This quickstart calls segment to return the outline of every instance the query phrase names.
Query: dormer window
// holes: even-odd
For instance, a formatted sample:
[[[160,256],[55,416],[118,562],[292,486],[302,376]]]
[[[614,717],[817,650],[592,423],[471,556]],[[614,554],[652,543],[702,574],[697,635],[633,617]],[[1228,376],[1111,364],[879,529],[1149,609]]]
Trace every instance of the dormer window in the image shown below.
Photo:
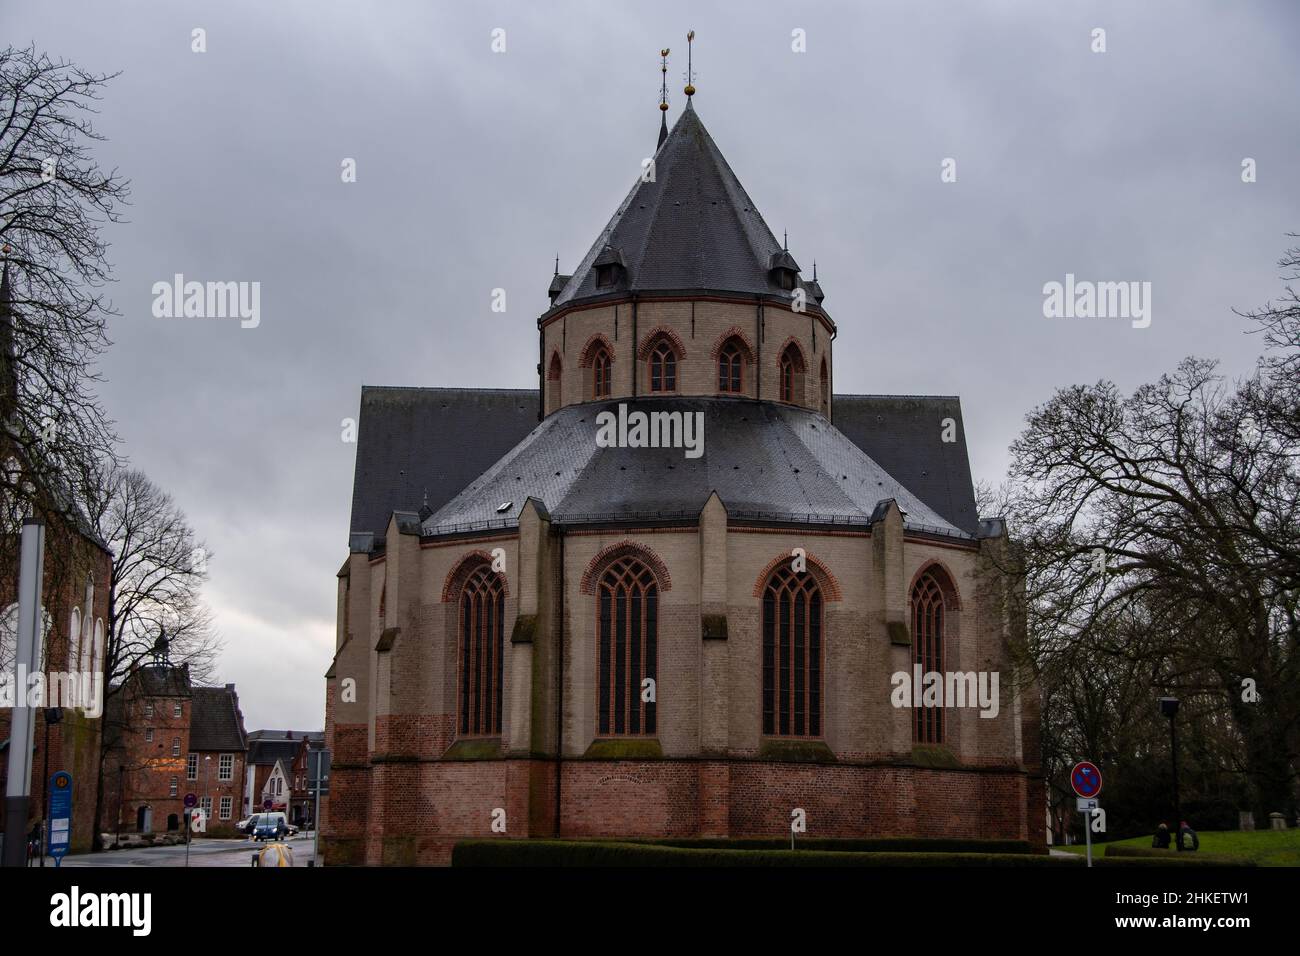
[[[593,263],[595,271],[596,285],[598,289],[612,288],[622,281],[626,272],[626,267],[620,251],[607,245]]]
[[[791,291],[796,288],[798,274],[800,270],[796,262],[788,251],[782,250],[771,256],[769,263],[769,275],[772,282],[778,289],[785,291]]]

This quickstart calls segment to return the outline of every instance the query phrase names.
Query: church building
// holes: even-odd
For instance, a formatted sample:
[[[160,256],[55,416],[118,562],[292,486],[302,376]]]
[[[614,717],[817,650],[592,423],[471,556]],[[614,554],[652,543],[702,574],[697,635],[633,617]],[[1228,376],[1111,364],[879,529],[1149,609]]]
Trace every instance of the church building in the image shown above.
[[[1004,523],[977,516],[960,405],[956,397],[834,394],[834,353],[839,333],[819,284],[772,233],[700,119],[688,86],[686,106],[670,131],[663,121],[652,165],[637,181],[571,275],[554,274],[537,326],[538,390],[365,387],[362,392],[348,556],[338,575],[337,644],[327,675],[326,739],[333,756],[329,798],[323,805],[322,847],[328,864],[445,864],[456,841],[469,838],[790,837],[792,814],[802,809],[808,837],[988,838],[1043,843],[1044,793],[1039,763],[1037,690],[1015,668],[1023,631]],[[856,320],[845,336],[867,334]]]

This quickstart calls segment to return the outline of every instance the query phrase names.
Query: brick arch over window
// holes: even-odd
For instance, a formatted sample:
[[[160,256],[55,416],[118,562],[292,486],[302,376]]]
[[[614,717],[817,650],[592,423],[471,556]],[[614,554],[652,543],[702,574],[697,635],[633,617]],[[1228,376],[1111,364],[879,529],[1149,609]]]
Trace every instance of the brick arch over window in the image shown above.
[[[651,548],[633,541],[627,540],[603,548],[592,560],[580,580],[579,589],[582,594],[595,595],[597,581],[606,569],[622,558],[633,557],[643,562],[655,576],[659,591],[669,591],[672,586],[670,573],[662,558]]]
[[[842,592],[837,579],[826,564],[814,554],[807,552],[806,557],[808,571],[816,580],[826,601],[842,601]],[[794,559],[792,555],[786,553],[773,558],[758,575],[752,592],[754,597],[762,597],[765,589],[773,573],[782,565],[791,566]]]
[[[479,566],[485,564],[490,568],[492,557],[491,553],[480,548],[463,555],[447,574],[441,594],[441,603],[447,603],[457,600],[466,582]],[[509,596],[506,574],[498,573],[505,597]]]
[[[910,592],[910,612],[914,663],[920,665],[923,673],[946,671],[951,642],[956,638],[956,623],[959,600],[950,574],[938,561],[931,561],[922,567],[914,578]],[[920,706],[920,702],[913,701],[913,741],[924,744],[942,744],[945,740],[945,708]]]
[[[686,349],[679,335],[674,329],[664,326],[657,326],[644,336],[638,349],[638,358],[644,360],[648,358],[655,347],[662,341],[666,340],[676,352],[678,359],[686,358]]]
[[[602,333],[597,332],[591,335],[584,345],[580,353],[579,366],[585,368],[591,367],[593,359],[598,349],[603,346],[610,356],[611,364],[615,359],[615,352],[607,337]]]
[[[726,344],[734,340],[740,347],[742,355],[747,362],[751,363],[755,362],[755,352],[744,330],[737,326],[733,326],[721,334],[714,343],[710,353],[711,358],[716,362]]]

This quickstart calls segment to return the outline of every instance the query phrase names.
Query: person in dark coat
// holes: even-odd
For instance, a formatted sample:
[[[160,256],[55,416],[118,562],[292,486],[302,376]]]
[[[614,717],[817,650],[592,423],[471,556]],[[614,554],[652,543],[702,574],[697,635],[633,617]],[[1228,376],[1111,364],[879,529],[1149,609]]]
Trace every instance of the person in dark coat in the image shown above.
[[[1180,851],[1195,851],[1199,849],[1199,837],[1186,821],[1182,821],[1177,836],[1177,849]]]
[[[1152,839],[1152,847],[1159,849],[1168,849],[1170,846],[1171,838],[1167,824],[1161,821]]]

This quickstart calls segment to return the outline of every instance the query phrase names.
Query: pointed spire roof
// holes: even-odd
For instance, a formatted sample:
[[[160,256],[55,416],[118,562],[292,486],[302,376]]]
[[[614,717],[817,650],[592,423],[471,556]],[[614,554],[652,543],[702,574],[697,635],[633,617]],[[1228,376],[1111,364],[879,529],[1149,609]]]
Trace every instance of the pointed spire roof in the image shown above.
[[[788,301],[792,292],[782,289],[773,264],[798,272],[797,266],[767,225],[715,143],[688,98],[687,106],[654,154],[653,181],[639,178],[553,303],[553,310],[581,301],[640,293],[707,292],[770,296]],[[623,272],[613,286],[597,284],[597,264],[620,263]],[[811,311],[822,311],[809,291],[806,307]],[[796,287],[808,288],[802,279],[796,278]]]

